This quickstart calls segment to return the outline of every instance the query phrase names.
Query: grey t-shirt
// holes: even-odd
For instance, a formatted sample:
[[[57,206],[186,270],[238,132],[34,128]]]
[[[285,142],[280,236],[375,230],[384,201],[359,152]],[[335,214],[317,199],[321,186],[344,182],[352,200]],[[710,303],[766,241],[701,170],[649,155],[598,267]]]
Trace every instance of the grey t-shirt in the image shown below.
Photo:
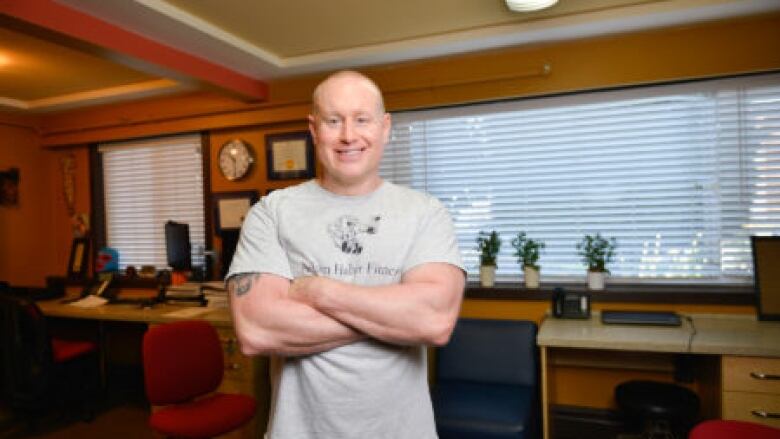
[[[315,180],[300,185],[275,191],[252,207],[246,218],[228,276],[248,272],[270,273],[291,279],[308,275],[319,275],[361,285],[382,285],[399,283],[404,272],[418,265],[433,262],[449,263],[463,269],[451,219],[444,205],[431,196],[387,182],[371,193],[363,196],[340,196],[322,189]],[[421,346],[397,346],[374,340],[365,340],[313,355],[272,359],[272,403],[269,439],[317,438],[322,439],[376,438],[401,439],[423,439],[436,437],[428,386],[425,348]]]

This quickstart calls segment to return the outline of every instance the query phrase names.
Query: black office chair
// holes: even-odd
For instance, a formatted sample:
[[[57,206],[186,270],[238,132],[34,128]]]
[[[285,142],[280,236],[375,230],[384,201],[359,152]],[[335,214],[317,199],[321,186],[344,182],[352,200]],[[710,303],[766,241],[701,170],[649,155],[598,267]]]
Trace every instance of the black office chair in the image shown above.
[[[441,439],[527,439],[537,437],[539,429],[538,382],[538,358],[536,342],[537,325],[530,321],[516,321],[459,319],[449,344],[437,350],[436,363],[436,381],[432,391],[432,397],[438,434]]]
[[[50,337],[44,316],[36,304],[30,299],[5,292],[0,295],[0,343],[2,363],[2,397],[6,404],[27,421],[30,427],[36,427],[35,422],[52,409],[81,408],[84,420],[92,417],[99,384],[99,361],[96,342],[59,339]]]
[[[687,388],[671,383],[642,380],[634,380],[620,383],[615,389],[615,400],[628,425],[641,431],[641,437],[645,439],[683,439],[687,437],[688,432],[697,420],[700,404],[698,396]]]

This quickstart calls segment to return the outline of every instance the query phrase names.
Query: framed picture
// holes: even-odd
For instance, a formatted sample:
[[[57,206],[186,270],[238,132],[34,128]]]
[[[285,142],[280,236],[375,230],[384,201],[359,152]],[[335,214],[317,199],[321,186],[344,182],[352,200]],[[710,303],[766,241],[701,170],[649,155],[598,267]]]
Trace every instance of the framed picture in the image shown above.
[[[68,279],[73,280],[81,280],[85,279],[86,275],[89,257],[89,240],[85,237],[80,237],[78,238],[74,238],[72,243],[69,260],[67,274]]]
[[[10,168],[6,171],[0,171],[0,205],[13,206],[17,206],[19,203],[19,168]]]
[[[309,132],[305,131],[270,135],[266,136],[266,150],[267,176],[268,180],[278,180],[312,178],[315,174],[314,146]]]
[[[258,200],[258,192],[255,189],[246,191],[212,193],[214,211],[215,225],[215,229],[217,233],[228,230],[236,230],[240,229],[244,219],[251,206]]]

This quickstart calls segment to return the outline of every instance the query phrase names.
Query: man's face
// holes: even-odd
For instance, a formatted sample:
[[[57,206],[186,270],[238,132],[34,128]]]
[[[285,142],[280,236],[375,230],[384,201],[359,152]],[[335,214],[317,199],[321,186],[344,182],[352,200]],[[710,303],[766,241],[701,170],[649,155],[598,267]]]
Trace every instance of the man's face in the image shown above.
[[[379,181],[378,170],[384,147],[389,135],[390,125],[390,116],[381,110],[376,92],[365,82],[359,78],[343,77],[328,81],[320,91],[315,114],[309,117],[309,127],[317,149],[318,157],[325,169],[324,184],[344,189],[358,189],[371,187],[373,183]]]

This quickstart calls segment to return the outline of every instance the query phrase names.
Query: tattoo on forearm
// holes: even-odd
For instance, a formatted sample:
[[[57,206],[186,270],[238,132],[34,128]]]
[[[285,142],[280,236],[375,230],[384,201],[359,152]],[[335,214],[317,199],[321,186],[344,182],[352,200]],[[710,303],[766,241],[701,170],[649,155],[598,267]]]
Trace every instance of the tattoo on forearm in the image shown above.
[[[229,283],[229,290],[237,296],[241,296],[247,293],[251,288],[254,282],[260,275],[257,273],[246,273],[237,275],[232,278]]]

